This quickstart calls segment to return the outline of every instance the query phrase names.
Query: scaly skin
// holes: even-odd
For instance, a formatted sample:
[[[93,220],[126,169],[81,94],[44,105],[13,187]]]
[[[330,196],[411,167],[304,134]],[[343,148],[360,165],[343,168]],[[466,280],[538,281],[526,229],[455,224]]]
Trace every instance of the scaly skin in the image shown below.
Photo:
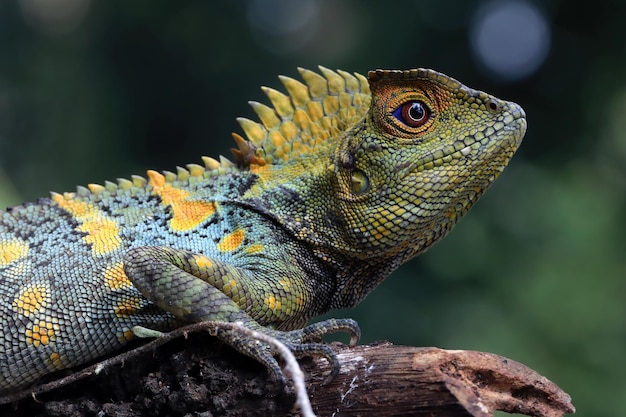
[[[346,331],[358,337],[358,328],[352,320],[331,320],[303,328],[310,319],[329,310],[355,306],[393,270],[443,237],[503,170],[522,140],[527,123],[520,106],[468,88],[444,75],[429,70],[373,71],[366,77],[320,68],[322,74],[300,69],[305,84],[282,76],[288,95],[265,88],[273,107],[251,102],[262,123],[239,119],[248,139],[235,135],[237,164],[203,157],[205,166],[191,165],[174,173],[149,171],[147,180],[141,177],[82,188],[8,210],[0,215],[0,393],[17,390],[56,370],[77,366],[118,350],[135,337],[133,327],[140,326],[167,331],[192,320],[240,321],[247,327],[272,334],[298,353],[319,353],[336,363],[329,347],[315,341],[326,332]],[[278,379],[284,378],[269,349],[225,329],[217,335],[232,346],[264,363]]]

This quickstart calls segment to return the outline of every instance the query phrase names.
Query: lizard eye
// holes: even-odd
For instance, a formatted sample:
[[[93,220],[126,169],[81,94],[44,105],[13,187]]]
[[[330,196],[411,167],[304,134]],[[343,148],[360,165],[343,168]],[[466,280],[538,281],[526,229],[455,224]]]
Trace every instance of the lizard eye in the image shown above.
[[[430,110],[422,101],[408,101],[403,104],[392,112],[394,117],[406,125],[413,128],[417,128],[425,124],[430,119]]]

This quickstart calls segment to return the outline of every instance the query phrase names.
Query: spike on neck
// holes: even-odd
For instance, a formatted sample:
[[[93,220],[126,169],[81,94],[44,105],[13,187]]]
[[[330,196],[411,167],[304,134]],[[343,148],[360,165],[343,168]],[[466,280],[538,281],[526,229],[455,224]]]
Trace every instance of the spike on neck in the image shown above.
[[[304,83],[283,75],[279,78],[287,91],[287,95],[267,87],[263,88],[271,103],[272,107],[256,102],[250,103],[260,122],[244,118],[238,120],[248,140],[235,134],[235,142],[239,148],[233,150],[239,164],[245,167],[272,165],[283,165],[307,158],[310,155],[319,155],[323,149],[332,149],[343,132],[351,127],[367,113],[371,100],[369,84],[366,78],[359,74],[352,75],[343,71],[333,71],[320,66],[321,74],[301,68],[298,69]]]

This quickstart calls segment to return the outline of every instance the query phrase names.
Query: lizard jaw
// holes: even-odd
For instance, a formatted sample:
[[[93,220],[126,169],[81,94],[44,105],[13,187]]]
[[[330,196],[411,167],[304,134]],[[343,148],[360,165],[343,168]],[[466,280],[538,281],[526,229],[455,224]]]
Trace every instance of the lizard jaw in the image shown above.
[[[453,144],[447,145],[432,152],[416,164],[415,172],[427,171],[446,164],[454,160],[469,157],[474,153],[481,153],[486,151],[482,149],[491,146],[496,147],[489,151],[494,157],[504,153],[509,153],[511,157],[521,143],[526,131],[527,124],[524,110],[517,103],[503,102],[503,115],[492,126],[485,130],[466,135],[462,138],[455,140]]]

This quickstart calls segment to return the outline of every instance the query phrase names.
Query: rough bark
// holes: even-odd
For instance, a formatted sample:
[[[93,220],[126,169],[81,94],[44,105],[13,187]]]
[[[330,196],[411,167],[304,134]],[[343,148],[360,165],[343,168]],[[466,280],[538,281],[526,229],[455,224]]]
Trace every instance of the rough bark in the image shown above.
[[[569,396],[548,380],[521,364],[493,354],[469,351],[452,351],[433,348],[420,348],[379,343],[352,348],[333,344],[342,365],[342,372],[328,385],[322,384],[329,368],[323,359],[305,359],[301,361],[314,411],[319,416],[389,416],[393,415],[430,416],[491,416],[495,410],[534,416],[556,417],[574,411]],[[293,408],[295,398],[269,379],[263,367],[231,350],[204,332],[177,339],[160,346],[156,343],[142,347],[140,352],[130,352],[102,366],[92,367],[83,372],[83,378],[46,392],[25,398],[0,407],[0,416],[109,416],[124,417],[155,416],[226,416],[297,415]]]

